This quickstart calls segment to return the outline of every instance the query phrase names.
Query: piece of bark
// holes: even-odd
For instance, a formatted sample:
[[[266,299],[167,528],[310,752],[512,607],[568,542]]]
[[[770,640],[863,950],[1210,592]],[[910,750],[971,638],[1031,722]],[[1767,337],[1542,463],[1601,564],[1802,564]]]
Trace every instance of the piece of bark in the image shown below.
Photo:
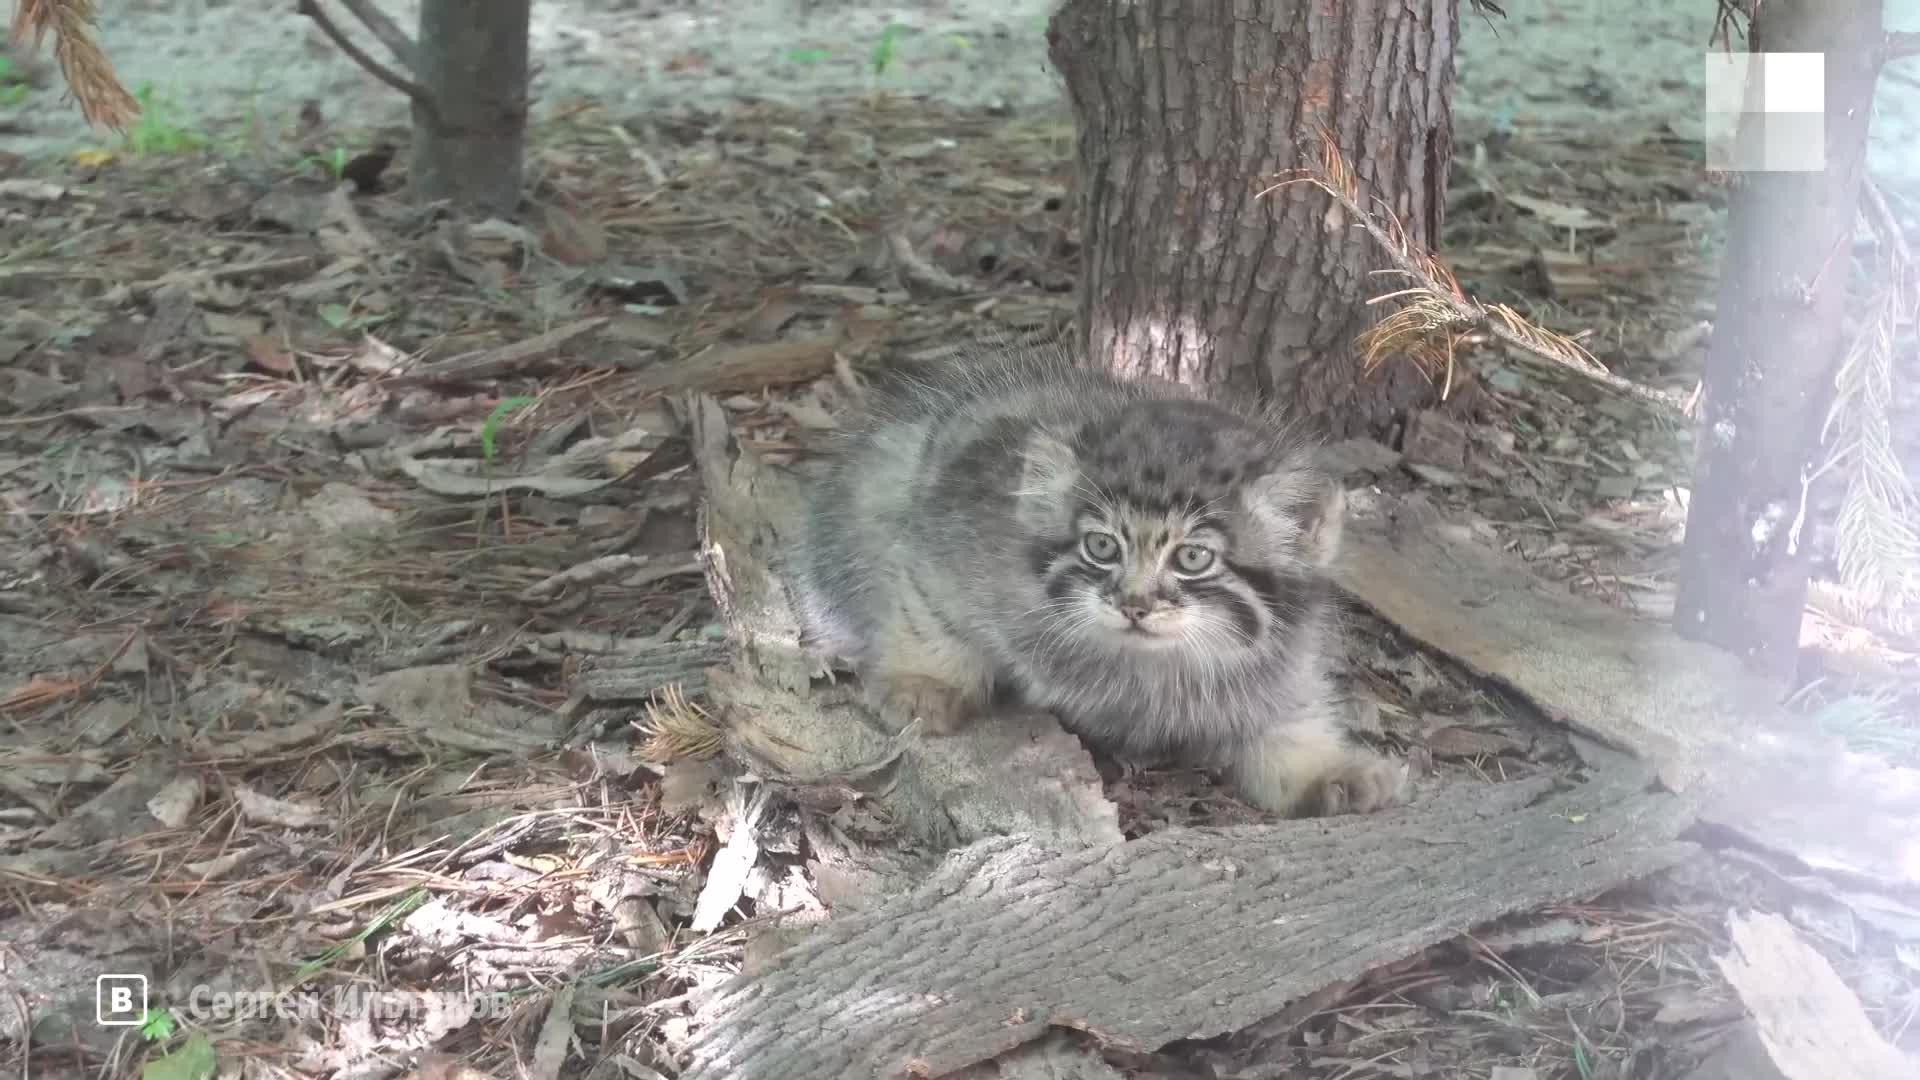
[[[574,696],[581,701],[597,704],[625,703],[644,704],[659,690],[670,684],[679,684],[683,692],[694,696],[705,689],[708,668],[724,662],[728,655],[727,643],[719,641],[693,641],[689,642],[663,642],[631,654],[610,654],[585,657],[572,685]]]
[[[686,1080],[941,1076],[998,1056],[1060,1027],[1086,1031],[1103,1044],[1141,1050],[1243,1029],[1324,985],[1361,973],[1510,912],[1592,895],[1673,864],[1693,848],[1674,839],[1691,815],[1684,798],[1648,791],[1651,773],[1633,768],[1578,786],[1544,778],[1499,785],[1457,785],[1429,793],[1412,806],[1378,814],[1225,829],[1169,829],[1120,845],[1050,850],[1018,838],[991,838],[954,853],[919,887],[836,921],[782,956],[756,979],[731,981],[703,1008]]]
[[[849,684],[813,680],[828,673],[799,647],[799,627],[779,573],[804,499],[800,476],[769,464],[734,439],[724,411],[714,400],[701,394],[684,403],[705,496],[700,517],[709,586],[736,647],[733,664],[708,672],[708,695],[724,730],[728,756],[770,779],[793,785],[847,785],[879,803],[903,840],[937,851],[987,836],[1021,833],[1059,842],[1118,843],[1117,808],[1104,798],[1100,779],[1087,750],[1048,716],[1019,713],[985,718],[957,735],[939,737],[882,733]]]
[[[1904,1055],[1879,1035],[1854,995],[1822,956],[1802,939],[1785,919],[1773,914],[1729,915],[1732,949],[1715,960],[1753,1017],[1752,1029],[1772,1068],[1739,1073],[1744,1078],[1763,1080],[1771,1073],[1785,1080],[1827,1080],[1832,1077],[1847,1077],[1851,1080],[1909,1080],[1920,1075],[1920,1060]],[[1750,1046],[1732,1051],[1742,1054],[1749,1069],[1756,1066]]]
[[[836,349],[843,344],[844,334],[812,339],[758,343],[722,347],[684,359],[660,364],[638,371],[628,382],[629,392],[758,392],[769,386],[809,382],[832,372]]]
[[[1436,410],[1420,410],[1409,416],[1403,438],[1401,452],[1407,465],[1430,465],[1456,474],[1466,470],[1468,436],[1464,425]]]
[[[682,406],[703,493],[698,525],[702,538],[701,555],[710,592],[728,629],[740,669],[780,690],[804,692],[821,666],[800,648],[800,629],[778,574],[804,503],[800,476],[771,465],[739,444],[731,431],[725,410],[711,396],[690,394]]]

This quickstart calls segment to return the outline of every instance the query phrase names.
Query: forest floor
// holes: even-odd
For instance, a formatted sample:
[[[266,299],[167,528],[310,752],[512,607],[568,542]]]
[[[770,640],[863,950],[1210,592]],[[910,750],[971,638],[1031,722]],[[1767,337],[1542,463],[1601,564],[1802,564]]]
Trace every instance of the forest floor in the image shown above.
[[[535,137],[531,214],[519,224],[456,225],[419,214],[395,194],[335,187],[328,161],[368,140],[162,117],[112,154],[23,156],[0,166],[0,719],[0,966],[22,1008],[0,1008],[0,1045],[33,1023],[31,1076],[132,1075],[144,1062],[190,1075],[202,1032],[223,1061],[345,1076],[558,1074],[570,1031],[547,1016],[559,983],[576,980],[571,1032],[604,1075],[677,1076],[700,994],[738,970],[751,933],[773,913],[825,909],[789,805],[761,824],[760,856],[712,932],[691,929],[738,814],[698,758],[666,761],[646,708],[581,710],[573,683],[598,660],[674,646],[694,671],[724,636],[699,570],[695,480],[673,394],[718,394],[747,447],[789,461],[834,426],[833,377],[983,333],[1062,330],[1073,316],[1072,121],[1056,103],[1009,109],[878,96],[830,105],[768,102],[664,117],[581,103],[548,118]],[[1783,912],[1821,948],[1887,1040],[1920,1051],[1920,918],[1790,887],[1751,853],[1718,847],[1668,874],[1462,936],[1323,994],[1259,1033],[1108,1059],[1132,1077],[1686,1077],[1746,1011],[1719,968],[1729,906]],[[1661,389],[1691,392],[1704,354],[1725,193],[1705,180],[1696,141],[1661,125],[1531,124],[1525,110],[1462,132],[1442,254],[1469,292],[1580,339],[1616,372]],[[1366,443],[1339,447],[1350,483],[1424,494],[1557,586],[1657,622],[1669,613],[1692,451],[1688,428],[1487,345],[1462,358],[1482,392],[1461,460],[1450,468]],[[1369,738],[1417,761],[1428,780],[1509,780],[1577,769],[1568,735],[1358,613],[1347,683]],[[1795,703],[1813,721],[1905,762],[1920,761],[1913,656],[1859,628],[1815,618],[1832,673]],[[487,1021],[413,1009],[371,1019],[338,1003],[308,1018],[217,1015],[210,994],[299,985],[335,989],[508,989]],[[1259,820],[1200,776],[1101,764],[1124,833]],[[149,1002],[173,1010],[141,1030],[96,1025],[96,976],[150,972]],[[892,236],[974,289],[954,296],[913,288],[888,252]]]

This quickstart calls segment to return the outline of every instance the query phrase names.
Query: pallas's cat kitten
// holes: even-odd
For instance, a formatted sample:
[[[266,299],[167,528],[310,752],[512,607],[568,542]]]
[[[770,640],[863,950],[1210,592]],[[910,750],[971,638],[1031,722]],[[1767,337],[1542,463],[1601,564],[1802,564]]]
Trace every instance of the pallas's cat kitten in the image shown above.
[[[1000,698],[1048,711],[1080,734],[1125,757],[1156,759],[1172,756],[1222,770],[1246,800],[1289,816],[1364,811],[1399,801],[1406,788],[1404,768],[1348,741],[1323,665],[1330,641],[1328,568],[1337,551],[1345,499],[1339,487],[1313,468],[1310,448],[1276,418],[1249,407],[1210,402],[1169,383],[1133,383],[1072,366],[1056,354],[1017,353],[974,359],[874,390],[815,484],[789,573],[809,647],[849,661],[883,719],[897,728],[918,717],[930,730],[949,733]]]

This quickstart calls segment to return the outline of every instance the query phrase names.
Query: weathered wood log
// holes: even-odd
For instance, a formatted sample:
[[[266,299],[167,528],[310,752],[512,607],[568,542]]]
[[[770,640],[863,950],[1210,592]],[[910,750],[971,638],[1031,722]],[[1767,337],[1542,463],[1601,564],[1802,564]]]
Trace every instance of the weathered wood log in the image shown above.
[[[1797,720],[1781,705],[1786,688],[1749,670],[1730,652],[1678,636],[1670,627],[1579,596],[1534,575],[1524,564],[1473,541],[1463,526],[1449,525],[1419,499],[1392,500],[1356,494],[1345,533],[1341,584],[1349,595],[1420,644],[1521,695],[1555,721],[1649,762],[1671,788],[1696,794],[1702,819],[1810,867],[1837,872],[1854,887],[1870,886],[1899,897],[1920,894],[1920,868],[1909,855],[1910,838],[1920,832],[1920,770],[1895,766],[1871,755],[1855,753]]]
[[[1344,534],[1339,583],[1345,592],[1423,646],[1456,659],[1474,673],[1521,693],[1553,720],[1656,765],[1663,781],[1680,791],[1694,782],[1761,717],[1778,714],[1778,688],[1743,674],[1736,659],[1711,646],[1681,640],[1666,627],[1573,595],[1473,540],[1464,527],[1443,521],[1438,510],[1419,497],[1397,500],[1354,493]]]
[[[1360,974],[1510,912],[1592,895],[1674,863],[1692,848],[1674,839],[1692,816],[1683,798],[1650,791],[1651,773],[1627,768],[1582,785],[1540,780],[1441,789],[1412,806],[1381,814],[1226,829],[1170,829],[1121,845],[1049,849],[1020,838],[988,838],[953,854],[922,886],[833,923],[781,955],[757,977],[730,982],[702,1011],[687,1080],[794,1080],[945,1075],[1015,1049],[1057,1027],[1083,1030],[1107,1044],[1143,1049],[1240,1030],[1328,983]]]

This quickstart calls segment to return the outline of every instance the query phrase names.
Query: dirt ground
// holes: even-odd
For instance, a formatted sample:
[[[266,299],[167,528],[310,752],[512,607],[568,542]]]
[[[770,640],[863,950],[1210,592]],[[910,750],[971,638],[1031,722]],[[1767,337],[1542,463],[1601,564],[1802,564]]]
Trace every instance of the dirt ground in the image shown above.
[[[392,102],[278,8],[159,3],[108,8],[105,40],[129,85],[152,83],[149,118],[126,145],[82,133],[54,90],[28,86],[5,106],[0,173],[0,1053],[32,1054],[21,1075],[203,1075],[206,1053],[235,1075],[495,1075],[678,1076],[701,994],[738,971],[753,931],[777,913],[826,911],[791,805],[769,810],[756,863],[710,913],[715,855],[742,822],[694,748],[662,738],[659,716],[699,697],[725,636],[697,561],[696,489],[676,393],[715,393],[750,448],[791,461],[834,425],[833,375],[985,332],[1059,331],[1072,316],[1071,128],[1038,43],[1042,3],[743,4],[724,21],[656,1],[536,6],[546,100],[526,221],[463,226],[417,212],[396,194],[335,188],[327,162],[400,118]],[[1747,852],[1711,847],[1682,870],[1451,941],[1328,993],[1279,1023],[1234,1039],[1108,1059],[1131,1077],[1686,1077],[1745,1012],[1718,968],[1730,905],[1783,912],[1822,949],[1888,1041],[1920,1051],[1920,919],[1807,891]],[[1615,371],[1661,390],[1691,392],[1702,360],[1726,201],[1686,133],[1709,14],[1650,12],[1596,47],[1599,4],[1511,4],[1515,25],[1466,29],[1458,159],[1441,253],[1467,290],[1579,339]],[[1410,461],[1383,446],[1344,447],[1351,483],[1426,494],[1562,588],[1657,620],[1669,612],[1693,443],[1687,428],[1489,347],[1469,358],[1489,394],[1457,469]],[[1429,780],[1467,783],[1577,770],[1566,734],[1357,614],[1347,684],[1370,739],[1421,762]],[[1796,705],[1866,746],[1915,761],[1914,657],[1857,625],[1816,618],[1816,633],[1853,648]],[[1256,820],[1203,776],[1127,769],[1102,763],[1125,832]],[[144,1026],[98,1025],[99,976],[146,974]],[[479,1017],[423,1008],[353,1009],[351,993],[474,990]],[[888,253],[891,236],[979,289],[956,297],[913,288]],[[656,675],[602,701],[579,694],[598,667],[661,656]],[[234,996],[303,986],[307,1014],[251,1015]],[[577,1049],[548,1017],[564,981]],[[319,100],[328,125],[289,135],[306,100]],[[905,28],[880,75],[872,51],[890,24]]]

